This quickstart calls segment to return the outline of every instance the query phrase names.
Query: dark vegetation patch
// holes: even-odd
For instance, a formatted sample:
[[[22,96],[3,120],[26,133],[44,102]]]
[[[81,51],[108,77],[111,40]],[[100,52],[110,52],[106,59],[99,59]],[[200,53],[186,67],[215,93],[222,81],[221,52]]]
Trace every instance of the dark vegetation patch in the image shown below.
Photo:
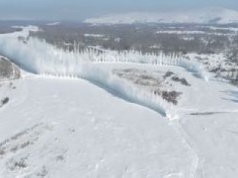
[[[40,124],[38,124],[30,128],[24,130],[7,139],[2,142],[0,142],[0,159],[3,157],[13,153],[16,154],[20,151],[27,148],[31,146],[38,140],[39,136],[46,128],[41,127],[44,125]],[[13,165],[14,169],[16,167],[21,167],[21,165]]]
[[[5,97],[5,98],[1,100],[1,106],[2,106],[8,103],[10,99],[8,98],[10,97]]]
[[[153,91],[155,95],[159,95],[163,97],[162,98],[168,102],[173,104],[176,105],[178,104],[178,100],[181,94],[182,94],[181,92],[173,91],[164,91],[157,90]]]
[[[174,76],[174,73],[170,71],[167,71],[163,78],[166,79],[172,76],[173,74]]]
[[[8,162],[7,165],[9,169],[9,170],[14,171],[18,171],[22,169],[24,169],[28,167],[27,163],[27,159],[29,158],[25,157],[23,158],[18,159],[20,160],[15,160],[13,159]]]
[[[179,82],[184,85],[187,86],[191,86],[185,78],[180,78],[176,76],[174,76],[170,79],[172,79],[172,81]]]
[[[4,24],[0,22],[0,34],[13,33],[14,32],[21,31],[21,29],[19,28],[13,28],[8,24]]]
[[[40,25],[40,28],[44,31],[32,32],[30,36],[44,39],[50,43],[62,48],[73,50],[75,44],[81,49],[91,46],[100,46],[105,49],[120,50],[137,50],[143,52],[157,53],[161,51],[166,54],[171,53],[175,53],[184,54],[188,53],[207,54],[212,54],[220,52],[230,48],[235,40],[235,32],[230,30],[212,29],[207,25],[185,24],[147,24],[101,25],[95,25],[80,23],[63,23],[56,26]],[[187,33],[182,34],[170,33],[165,33],[169,31],[182,31],[186,32],[201,31],[205,34]],[[98,34],[103,37],[95,37],[84,35],[87,34]],[[218,33],[222,35],[215,35]],[[219,27],[223,27],[218,25],[217,25]]]
[[[197,112],[195,113],[190,113],[190,115],[197,116],[211,115],[218,114],[222,114],[227,112]]]
[[[118,70],[113,70],[113,73],[120,77],[130,81],[137,85],[139,85],[148,88],[154,95],[158,95],[159,96],[168,102],[173,104],[176,105],[178,104],[179,97],[180,97],[182,93],[181,92],[173,91],[168,91],[165,89],[165,85],[169,84],[168,83],[166,84],[157,76],[155,76],[148,72],[144,70],[134,69],[116,69]],[[162,77],[165,78],[170,77],[175,74],[172,72],[168,72]]]
[[[43,178],[47,176],[48,172],[48,171],[45,166],[43,166],[40,171],[35,175],[38,177],[39,177]]]
[[[163,99],[165,99],[167,101],[176,105],[178,104],[178,98],[182,93],[181,92],[171,91],[163,91],[162,94]]]
[[[145,70],[133,69],[120,69],[118,70],[113,70],[113,73],[120,77],[128,80],[133,82],[134,83],[138,85],[150,87],[157,87],[161,85],[162,81],[157,77],[153,76],[146,71]]]
[[[167,71],[163,77],[165,81],[167,78],[171,78],[171,80],[175,82],[179,82],[183,85],[187,86],[191,86],[185,78],[180,78],[173,73],[174,72],[168,71]]]

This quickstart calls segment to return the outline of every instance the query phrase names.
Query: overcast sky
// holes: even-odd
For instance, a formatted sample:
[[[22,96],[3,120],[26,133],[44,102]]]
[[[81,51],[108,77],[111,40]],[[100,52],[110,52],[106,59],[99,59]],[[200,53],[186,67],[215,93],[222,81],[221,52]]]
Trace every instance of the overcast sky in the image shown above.
[[[206,7],[223,7],[227,8],[238,9],[238,0],[0,0],[0,19],[2,20],[6,19],[7,20],[12,19],[17,20],[21,19],[34,20],[78,20],[90,17],[107,14],[124,12],[147,11],[160,12],[158,11],[164,10],[162,11],[181,10],[194,9]]]

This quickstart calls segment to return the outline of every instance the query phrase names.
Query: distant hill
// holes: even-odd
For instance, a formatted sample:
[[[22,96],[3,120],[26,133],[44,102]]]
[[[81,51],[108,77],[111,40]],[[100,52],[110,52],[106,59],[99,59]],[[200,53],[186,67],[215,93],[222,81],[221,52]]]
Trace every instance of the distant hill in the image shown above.
[[[187,23],[210,24],[223,24],[238,23],[238,11],[222,8],[217,7],[213,8],[207,8],[196,10],[169,12],[152,12],[154,13],[148,12],[137,12],[121,14],[113,14],[105,16],[87,19],[84,21],[85,23],[104,24],[122,24],[145,23]]]

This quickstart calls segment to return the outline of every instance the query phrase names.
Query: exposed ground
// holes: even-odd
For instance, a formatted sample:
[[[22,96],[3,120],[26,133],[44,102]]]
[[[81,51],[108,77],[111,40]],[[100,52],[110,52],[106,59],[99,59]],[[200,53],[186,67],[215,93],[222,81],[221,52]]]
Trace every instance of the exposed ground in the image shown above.
[[[5,58],[0,56],[0,81],[3,80],[7,80],[5,79],[10,80],[19,79],[21,76],[21,72],[19,68],[20,67],[18,67],[14,64]]]

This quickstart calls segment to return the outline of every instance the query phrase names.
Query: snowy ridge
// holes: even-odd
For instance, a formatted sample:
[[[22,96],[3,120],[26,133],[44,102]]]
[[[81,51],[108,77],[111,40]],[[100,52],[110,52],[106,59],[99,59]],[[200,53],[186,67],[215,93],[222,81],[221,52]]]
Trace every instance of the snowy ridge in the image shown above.
[[[209,7],[211,8],[206,8],[197,10],[193,10],[176,12],[155,12],[157,13],[136,12],[124,14],[117,14],[104,16],[102,17],[86,19],[85,21],[86,23],[101,24],[122,24],[145,23],[188,23],[215,24],[219,24],[238,23],[238,12],[234,10],[221,8],[217,7]]]

